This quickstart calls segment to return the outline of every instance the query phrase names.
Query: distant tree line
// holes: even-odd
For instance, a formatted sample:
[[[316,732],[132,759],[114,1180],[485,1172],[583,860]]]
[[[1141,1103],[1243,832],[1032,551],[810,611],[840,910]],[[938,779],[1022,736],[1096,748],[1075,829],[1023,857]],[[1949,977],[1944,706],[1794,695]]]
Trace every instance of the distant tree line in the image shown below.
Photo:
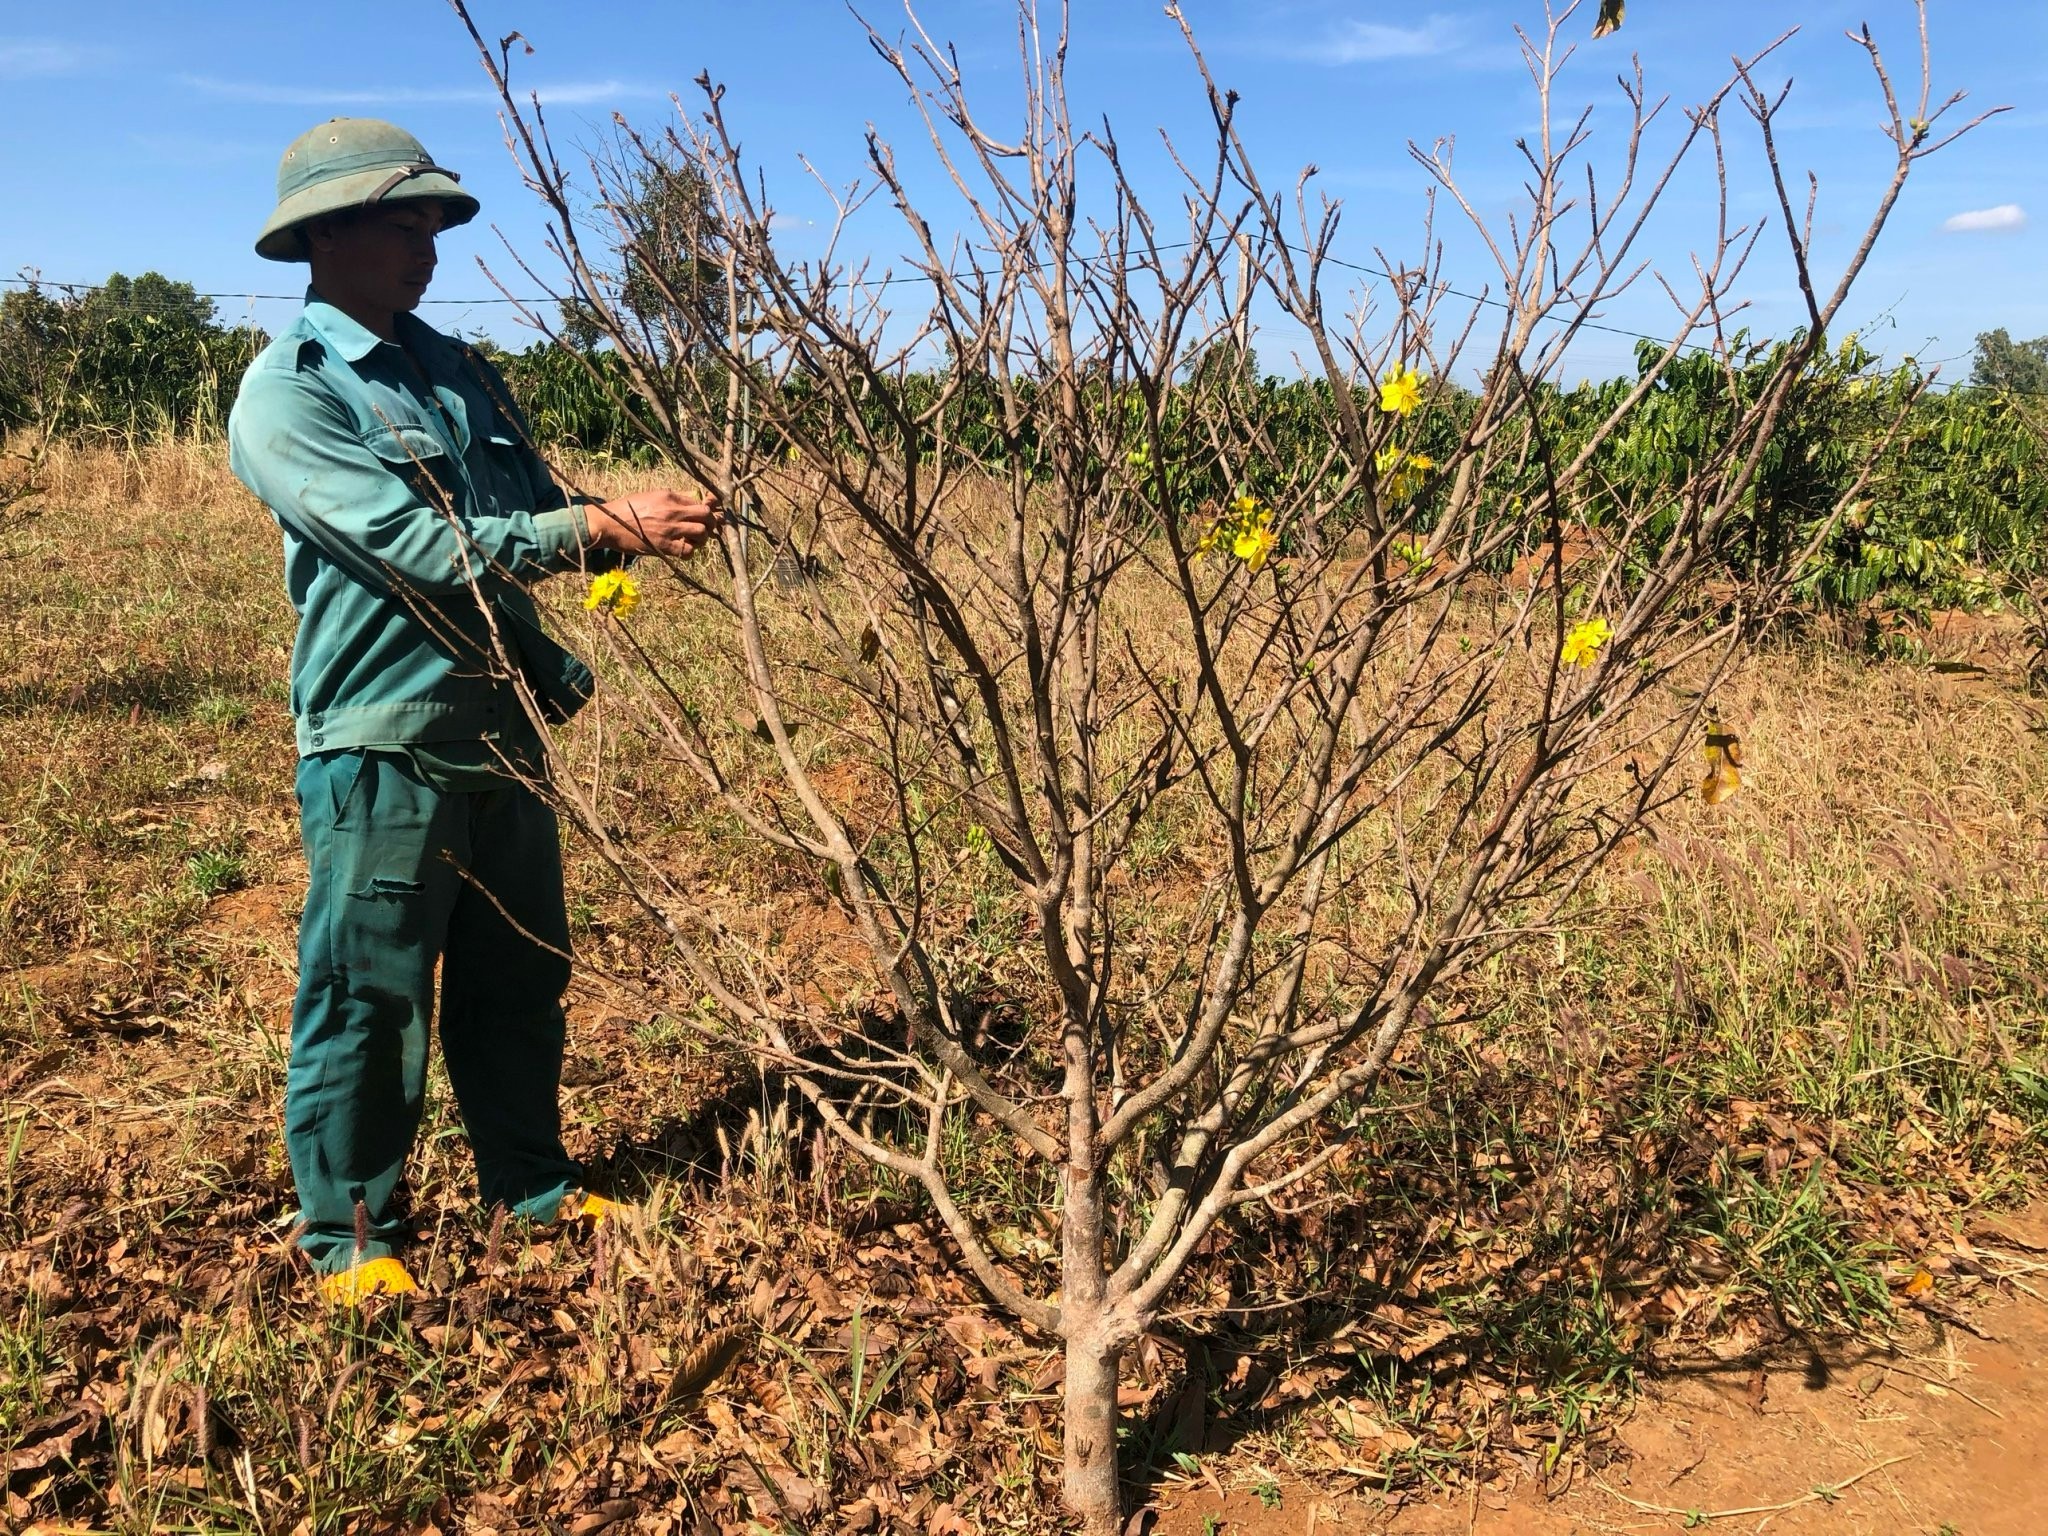
[[[147,441],[167,436],[212,435],[222,430],[242,374],[267,339],[257,330],[222,325],[213,304],[186,284],[149,271],[134,279],[118,272],[91,290],[70,291],[33,284],[0,295],[0,434],[23,429],[48,430],[60,438]]]
[[[1888,601],[1899,606],[1966,604],[1990,595],[2000,570],[2048,568],[2048,460],[2036,397],[2048,397],[2048,337],[2016,342],[2003,328],[1980,334],[1968,386],[1920,395],[1886,456],[1879,481],[1840,519],[1803,588],[1820,605]],[[76,292],[31,285],[0,295],[0,433],[46,430],[61,440],[132,443],[221,433],[243,371],[268,339],[259,329],[226,325],[192,285],[149,272]],[[1767,561],[1830,514],[1860,446],[1886,430],[1923,381],[1912,363],[1889,371],[1853,337],[1809,369],[1797,412],[1784,423],[1724,558],[1734,565]],[[632,396],[616,354],[592,345],[576,313],[564,312],[565,339],[510,351],[482,341],[475,344],[500,367],[543,449],[640,462],[653,453],[622,404]],[[1767,376],[1774,344],[1739,342],[1734,369],[1703,353],[1670,367],[1634,430],[1602,447],[1602,479],[1625,501],[1661,484],[1679,486],[1711,452],[1751,380]],[[1309,461],[1330,438],[1333,406],[1324,383],[1266,375],[1225,344],[1188,366],[1231,371],[1245,412],[1261,419],[1275,464],[1221,464],[1192,432],[1170,469],[1177,495],[1191,512],[1288,477],[1284,460]],[[708,312],[701,262],[681,255],[641,270],[623,300],[648,330],[669,336],[668,367],[713,368],[693,342]],[[1005,433],[992,386],[955,390],[945,418],[923,429],[968,446],[994,472],[1020,461],[1036,473],[1036,444]],[[1541,393],[1563,447],[1601,418],[1634,380],[1624,377]],[[940,378],[908,369],[865,403],[874,430],[917,418],[940,392]],[[1447,458],[1461,431],[1459,391],[1448,391],[1420,425],[1418,444]],[[687,248],[676,208],[656,206],[646,249]],[[1092,391],[1098,409],[1113,413],[1134,409],[1105,386]],[[1589,504],[1582,515],[1597,532],[1602,508]],[[1435,488],[1419,489],[1425,527]]]

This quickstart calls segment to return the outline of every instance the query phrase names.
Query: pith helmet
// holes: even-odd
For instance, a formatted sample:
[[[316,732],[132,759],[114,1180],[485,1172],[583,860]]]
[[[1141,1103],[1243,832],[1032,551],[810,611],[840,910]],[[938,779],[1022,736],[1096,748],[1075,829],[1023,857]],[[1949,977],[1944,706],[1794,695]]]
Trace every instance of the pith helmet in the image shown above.
[[[459,175],[436,165],[417,139],[390,123],[374,119],[336,117],[302,134],[285,150],[277,175],[278,203],[255,244],[256,254],[279,262],[308,259],[299,226],[322,215],[393,201],[430,198],[443,202],[447,227],[467,222],[479,212],[479,201],[459,187]]]

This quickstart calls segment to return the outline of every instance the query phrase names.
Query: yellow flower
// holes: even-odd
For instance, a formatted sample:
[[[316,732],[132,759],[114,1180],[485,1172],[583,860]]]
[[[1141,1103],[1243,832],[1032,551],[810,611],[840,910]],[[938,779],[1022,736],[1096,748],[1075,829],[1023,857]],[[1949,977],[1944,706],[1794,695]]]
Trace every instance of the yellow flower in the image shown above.
[[[585,609],[625,618],[639,602],[639,591],[636,583],[621,571],[609,571],[593,577],[584,605]]]
[[[1390,445],[1375,454],[1375,467],[1383,475],[1393,471],[1387,487],[1390,498],[1397,502],[1409,500],[1422,486],[1427,472],[1435,468],[1435,461],[1426,455],[1408,454],[1398,447]]]
[[[1232,550],[1234,555],[1245,562],[1248,569],[1255,573],[1260,570],[1278,541],[1262,519],[1257,524],[1240,528],[1233,539]]]
[[[1249,492],[1236,498],[1230,505],[1235,516],[1234,524],[1219,525],[1219,532],[1226,528],[1232,553],[1253,572],[1260,570],[1278,541],[1270,529],[1273,513]]]
[[[1380,393],[1381,409],[1391,413],[1405,416],[1417,408],[1422,400],[1422,378],[1417,373],[1397,362],[1383,380]]]
[[[1611,626],[1605,618],[1595,618],[1576,625],[1567,633],[1561,651],[1561,660],[1565,665],[1592,666],[1597,652],[1613,634]]]
[[[1198,560],[1219,549],[1227,548],[1253,572],[1258,572],[1277,543],[1277,537],[1271,530],[1273,511],[1247,492],[1230,501],[1228,515],[1218,518],[1194,548],[1191,557]]]

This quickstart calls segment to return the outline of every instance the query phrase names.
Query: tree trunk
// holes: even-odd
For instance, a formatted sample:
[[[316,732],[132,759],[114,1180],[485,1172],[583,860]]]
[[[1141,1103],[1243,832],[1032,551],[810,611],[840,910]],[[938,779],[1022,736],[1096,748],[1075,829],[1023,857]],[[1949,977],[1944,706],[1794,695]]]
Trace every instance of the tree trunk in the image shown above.
[[[1064,1494],[1071,1513],[1077,1517],[1086,1536],[1120,1536],[1122,1509],[1118,1474],[1117,1397],[1120,1355],[1128,1340],[1107,1300],[1103,1245],[1103,1186],[1098,1170],[1075,1158],[1066,1169],[1062,1216],[1063,1278],[1059,1325],[1065,1342],[1064,1417]],[[1092,1119],[1073,1128],[1073,1139],[1082,1145],[1093,1133]],[[1085,1114],[1090,1102],[1083,1092],[1077,1113]]]
[[[1099,1330],[1085,1327],[1069,1335],[1066,1343],[1064,1392],[1064,1496],[1071,1512],[1078,1517],[1086,1536],[1120,1536],[1122,1515],[1117,1448],[1117,1400],[1120,1352],[1106,1346]]]

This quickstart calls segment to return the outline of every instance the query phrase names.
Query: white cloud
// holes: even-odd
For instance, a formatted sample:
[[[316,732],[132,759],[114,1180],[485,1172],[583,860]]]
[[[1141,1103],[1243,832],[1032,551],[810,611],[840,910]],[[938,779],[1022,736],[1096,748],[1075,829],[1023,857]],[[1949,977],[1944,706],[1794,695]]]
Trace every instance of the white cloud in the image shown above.
[[[245,141],[218,139],[195,135],[153,132],[128,134],[129,142],[138,156],[150,162],[177,166],[198,167],[225,165],[252,159],[275,159],[275,146]]]
[[[1950,232],[1997,232],[2017,230],[2026,224],[2027,216],[2022,207],[2014,202],[1983,209],[1961,212],[1944,221],[1942,228]]]
[[[1334,27],[1318,42],[1289,50],[1292,55],[1305,61],[1337,66],[1389,60],[1429,57],[1451,51],[1460,41],[1460,29],[1453,19],[1432,15],[1420,26],[1408,27],[1352,20]]]
[[[16,79],[77,73],[89,63],[87,50],[67,44],[45,40],[0,38],[0,79]]]
[[[181,75],[183,84],[208,95],[255,104],[318,107],[359,107],[380,105],[486,103],[498,100],[494,91],[487,87],[437,87],[309,88],[227,80],[207,76]],[[544,103],[555,105],[593,104],[663,94],[654,88],[611,79],[595,81],[575,81],[515,87],[515,96],[522,101],[536,92]]]

